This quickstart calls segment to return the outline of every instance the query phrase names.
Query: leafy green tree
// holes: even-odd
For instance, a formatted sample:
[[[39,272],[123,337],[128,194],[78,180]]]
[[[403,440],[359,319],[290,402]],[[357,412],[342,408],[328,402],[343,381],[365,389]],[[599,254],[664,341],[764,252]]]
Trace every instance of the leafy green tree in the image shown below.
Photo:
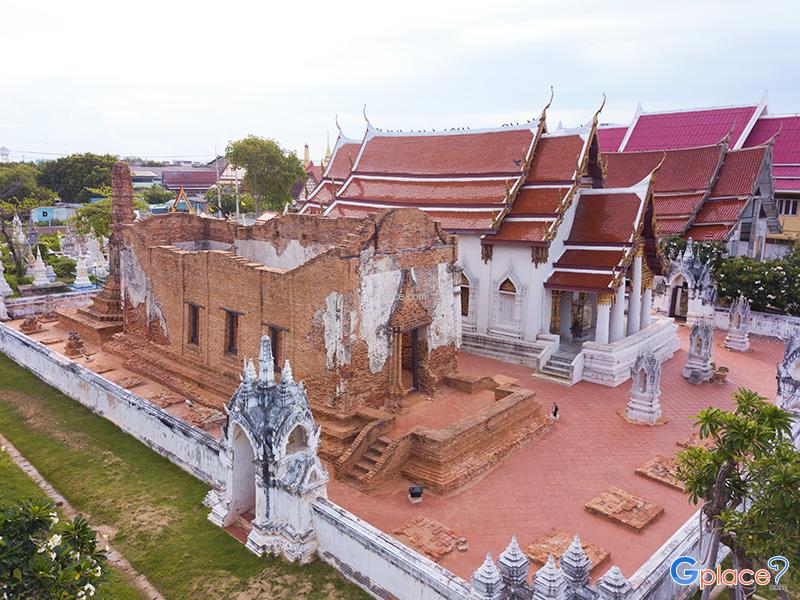
[[[274,210],[282,210],[285,204],[291,201],[291,187],[296,183],[305,180],[306,173],[300,160],[295,153],[284,150],[276,141],[251,135],[243,139],[232,142],[226,147],[226,157],[236,167],[246,169],[244,183],[247,190],[256,200],[255,212],[265,206]]]
[[[144,201],[148,204],[162,204],[168,201],[175,199],[176,194],[162,187],[154,185],[148,188],[144,188],[138,195]]]
[[[80,517],[68,522],[60,523],[53,504],[43,500],[28,500],[19,505],[12,506],[0,512],[0,592],[3,598],[15,598],[81,600],[93,596],[105,577],[107,557],[105,551],[98,548],[95,534],[86,521]]]
[[[89,233],[93,230],[98,236],[110,237],[111,232],[112,210],[112,201],[109,189],[108,196],[96,202],[88,203],[76,211],[75,215],[69,219],[69,225],[75,228],[79,234],[84,235]],[[145,202],[138,198],[134,200],[134,207],[141,211],[145,211],[150,207]]]
[[[75,154],[44,163],[39,178],[40,183],[55,191],[64,202],[86,202],[93,196],[89,188],[97,188],[103,186],[111,186],[111,168],[117,161],[116,157],[109,155],[98,155],[90,153]]]
[[[30,217],[31,210],[37,206],[41,206],[44,200],[36,198],[28,198],[21,200],[15,198],[7,201],[0,199],[0,241],[4,241],[8,248],[13,262],[16,275],[20,277],[24,274],[25,269],[23,249],[18,247],[13,235],[12,222],[15,214],[24,220]]]
[[[11,163],[9,164],[0,164],[0,201],[13,202],[31,198],[37,200],[43,204],[51,202],[55,199],[55,192],[39,184],[38,179],[40,172],[34,165],[23,163]]]
[[[226,186],[221,189],[218,198],[217,189],[213,188],[207,191],[204,197],[209,203],[210,211],[216,212],[215,207],[219,204],[224,215],[236,214],[236,197],[235,190],[230,186]],[[241,214],[251,213],[255,211],[255,198],[249,193],[240,191],[239,196],[239,209]]]
[[[732,395],[737,405],[733,412],[711,407],[702,410],[695,418],[700,438],[711,442],[710,447],[694,447],[679,453],[677,477],[683,484],[693,503],[703,502],[702,511],[711,534],[708,568],[713,568],[720,541],[732,550],[735,568],[753,568],[754,563],[762,563],[775,555],[783,555],[793,564],[800,563],[800,456],[791,443],[791,416],[753,391],[741,388]],[[706,600],[711,590],[707,587],[702,597]],[[755,588],[744,591],[751,595]]]

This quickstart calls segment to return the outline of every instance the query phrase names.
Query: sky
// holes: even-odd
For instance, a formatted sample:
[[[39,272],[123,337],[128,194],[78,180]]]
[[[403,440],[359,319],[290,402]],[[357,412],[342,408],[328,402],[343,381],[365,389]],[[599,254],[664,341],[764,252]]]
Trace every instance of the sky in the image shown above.
[[[42,158],[87,151],[154,158],[210,159],[230,142],[250,134],[271,138],[300,155],[306,142],[315,161],[323,155],[328,135],[332,145],[337,136],[336,115],[346,136],[360,139],[364,131],[363,105],[372,125],[386,129],[432,129],[497,126],[538,116],[554,88],[548,125],[576,126],[588,122],[607,94],[601,122],[629,123],[639,102],[647,110],[756,103],[768,91],[770,113],[800,112],[799,46],[800,12],[792,2],[715,1],[627,2],[589,0],[445,2],[426,0],[352,2],[348,0],[281,2],[141,0],[131,3],[84,0],[2,0],[4,58],[0,67],[0,145],[12,150],[11,160]]]

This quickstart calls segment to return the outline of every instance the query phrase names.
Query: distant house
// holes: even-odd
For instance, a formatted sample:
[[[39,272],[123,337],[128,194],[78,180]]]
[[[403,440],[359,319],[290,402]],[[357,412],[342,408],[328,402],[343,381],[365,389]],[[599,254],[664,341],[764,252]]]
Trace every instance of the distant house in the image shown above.
[[[217,181],[217,177],[216,170],[205,167],[188,170],[164,170],[162,173],[162,185],[169,190],[177,192],[182,188],[190,195],[203,194],[216,185]]]
[[[160,183],[159,176],[156,172],[149,168],[135,167],[131,167],[131,177],[133,188],[147,188]]]
[[[32,209],[31,214],[31,221],[35,223],[43,223],[64,222],[75,215],[76,211],[84,205],[78,203],[60,203],[53,206],[43,206]]]

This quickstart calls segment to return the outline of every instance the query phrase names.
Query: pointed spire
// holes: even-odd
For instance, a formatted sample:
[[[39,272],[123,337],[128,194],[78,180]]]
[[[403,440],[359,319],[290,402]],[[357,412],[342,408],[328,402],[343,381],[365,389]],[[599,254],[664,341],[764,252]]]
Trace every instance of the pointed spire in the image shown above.
[[[499,555],[497,563],[504,582],[507,588],[515,588],[523,586],[527,583],[529,565],[530,561],[519,546],[516,536],[514,534],[510,543],[504,552]]]
[[[10,296],[14,293],[4,276],[4,265],[0,259],[0,296]]]
[[[326,168],[329,163],[331,159],[330,139],[329,132],[327,134],[327,142],[325,155],[323,159],[323,165],[322,163],[323,169],[325,166]]]
[[[281,384],[289,384],[294,383],[292,371],[288,358],[284,361],[284,365],[281,376]]]
[[[533,600],[566,600],[566,596],[567,586],[561,569],[556,566],[552,554],[550,554],[545,565],[537,571],[534,577],[534,587]]]
[[[619,567],[613,566],[597,582],[598,593],[599,591],[598,600],[625,600],[630,596],[632,589]]]
[[[308,143],[305,143],[304,148],[304,150],[303,167],[307,169],[311,163],[310,155],[310,151]]]
[[[576,587],[582,587],[588,585],[591,566],[591,562],[584,550],[578,535],[576,534],[571,544],[563,554],[560,559],[560,565],[564,576],[569,586]]]
[[[274,357],[272,352],[271,339],[268,335],[263,335],[261,339],[259,358],[259,380],[262,384],[269,385],[275,385],[274,366]]]
[[[482,600],[500,600],[502,597],[503,584],[501,575],[492,558],[491,553],[487,553],[486,558],[478,570],[474,572],[471,581],[471,598]]]
[[[255,382],[256,378],[256,373],[254,365],[252,359],[244,358],[244,365],[242,377],[242,381],[244,385],[251,386]]]

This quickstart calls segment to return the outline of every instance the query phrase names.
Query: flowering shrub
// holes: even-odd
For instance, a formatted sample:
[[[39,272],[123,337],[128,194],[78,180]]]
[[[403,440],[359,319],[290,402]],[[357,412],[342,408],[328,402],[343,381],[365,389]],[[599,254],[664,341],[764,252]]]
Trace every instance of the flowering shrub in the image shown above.
[[[64,600],[83,600],[94,596],[98,587],[104,576],[106,552],[98,549],[95,534],[86,521],[79,517],[70,522],[60,523],[54,505],[44,500],[30,500],[3,510],[0,514],[0,596],[5,600],[13,598],[42,598]]]
[[[782,259],[757,261],[749,258],[735,257],[725,259],[714,271],[714,276],[717,283],[719,297],[730,303],[741,294],[752,301],[752,310],[769,310],[778,311],[800,317],[800,251],[794,250]]]

